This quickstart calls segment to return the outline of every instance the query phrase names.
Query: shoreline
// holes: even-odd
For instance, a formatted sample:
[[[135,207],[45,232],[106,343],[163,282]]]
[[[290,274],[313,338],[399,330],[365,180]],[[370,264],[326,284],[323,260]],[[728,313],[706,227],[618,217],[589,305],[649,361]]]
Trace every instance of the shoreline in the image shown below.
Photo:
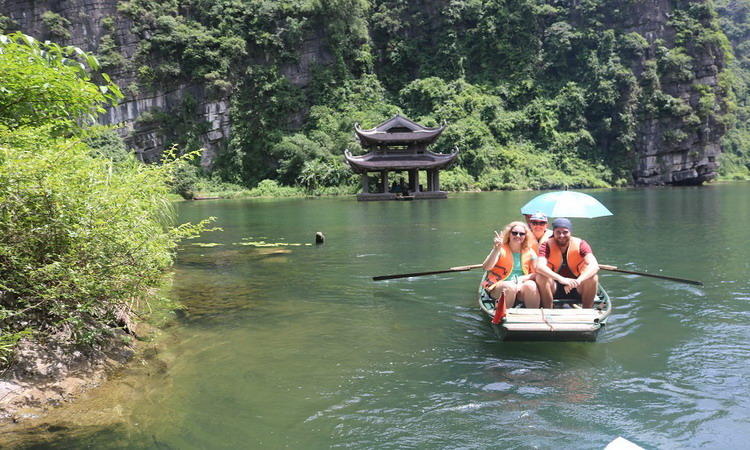
[[[64,339],[41,341],[23,341],[18,344],[12,364],[0,376],[0,428],[4,431],[16,425],[21,426],[38,420],[42,420],[55,410],[63,409],[75,403],[80,397],[110,380],[130,364],[146,354],[160,329],[144,323],[133,326],[137,329],[130,335],[120,330],[96,348],[83,348],[67,343]]]
[[[294,194],[284,193],[280,195],[268,194],[256,195],[251,188],[246,190],[228,191],[196,191],[193,198],[189,199],[185,199],[177,194],[171,194],[174,201],[196,201],[219,200],[242,199],[302,199],[307,198],[356,197],[357,193],[348,193],[334,192],[330,193],[322,192],[295,192]],[[573,188],[570,190],[601,190],[624,189],[665,188],[706,187],[711,185],[750,182],[750,179],[735,179],[728,178],[713,180],[704,184],[695,186],[656,185],[650,186],[638,186],[630,185],[626,186],[596,187],[589,187]],[[450,194],[454,194],[494,192],[512,192],[529,191],[542,192],[560,190],[564,189],[546,189],[542,190],[528,189],[490,190],[483,191],[478,189],[474,190],[446,191]],[[288,187],[291,189],[299,189],[294,187]]]

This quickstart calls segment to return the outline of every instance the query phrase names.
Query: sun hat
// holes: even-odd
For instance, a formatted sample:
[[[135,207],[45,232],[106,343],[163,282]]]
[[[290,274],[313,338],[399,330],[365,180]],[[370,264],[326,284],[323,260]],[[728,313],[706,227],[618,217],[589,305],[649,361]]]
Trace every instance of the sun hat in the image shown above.
[[[539,221],[548,222],[548,219],[546,215],[545,215],[541,212],[537,212],[533,214],[532,214],[529,219],[531,221]]]

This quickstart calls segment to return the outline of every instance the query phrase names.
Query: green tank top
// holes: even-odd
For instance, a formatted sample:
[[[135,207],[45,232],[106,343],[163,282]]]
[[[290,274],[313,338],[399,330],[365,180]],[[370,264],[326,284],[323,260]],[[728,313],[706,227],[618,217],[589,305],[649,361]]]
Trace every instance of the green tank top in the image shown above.
[[[511,280],[514,280],[519,277],[524,275],[522,267],[521,257],[521,253],[512,253],[513,259],[513,269],[508,278]]]

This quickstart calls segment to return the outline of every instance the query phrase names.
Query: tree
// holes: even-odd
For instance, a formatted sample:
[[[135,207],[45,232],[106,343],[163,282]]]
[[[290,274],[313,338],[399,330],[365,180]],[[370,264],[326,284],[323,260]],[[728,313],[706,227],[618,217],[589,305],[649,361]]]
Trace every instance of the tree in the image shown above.
[[[91,72],[100,68],[96,58],[76,47],[59,45],[49,42],[42,43],[29,36],[19,33],[0,35],[0,81],[0,125],[14,130],[28,125],[33,127],[52,124],[56,133],[73,132],[81,125],[94,122],[95,115],[104,112],[103,104],[114,104],[123,97],[119,89],[106,74],[101,74],[102,82],[98,84],[92,81]]]

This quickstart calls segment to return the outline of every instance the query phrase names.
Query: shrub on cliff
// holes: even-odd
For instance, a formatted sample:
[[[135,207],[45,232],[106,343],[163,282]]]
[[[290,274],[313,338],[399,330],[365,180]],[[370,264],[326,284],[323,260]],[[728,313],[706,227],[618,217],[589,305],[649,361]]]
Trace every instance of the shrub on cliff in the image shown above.
[[[199,180],[199,168],[190,164],[186,161],[181,161],[176,164],[173,178],[170,183],[172,190],[186,200],[191,200],[195,197],[196,185]]]
[[[168,186],[176,162],[158,166],[144,166],[131,157],[111,159],[92,147],[97,141],[84,126],[89,115],[100,110],[103,101],[116,101],[120,93],[109,83],[98,86],[92,82],[86,67],[96,68],[96,60],[77,49],[38,42],[26,36],[17,34],[0,38],[0,76],[3,80],[0,101],[0,360],[21,333],[61,333],[72,341],[93,345],[103,333],[128,321],[131,307],[142,298],[147,288],[155,286],[172,260],[172,250],[180,239],[195,234],[202,226],[185,225],[171,228],[172,214],[167,200]]]

